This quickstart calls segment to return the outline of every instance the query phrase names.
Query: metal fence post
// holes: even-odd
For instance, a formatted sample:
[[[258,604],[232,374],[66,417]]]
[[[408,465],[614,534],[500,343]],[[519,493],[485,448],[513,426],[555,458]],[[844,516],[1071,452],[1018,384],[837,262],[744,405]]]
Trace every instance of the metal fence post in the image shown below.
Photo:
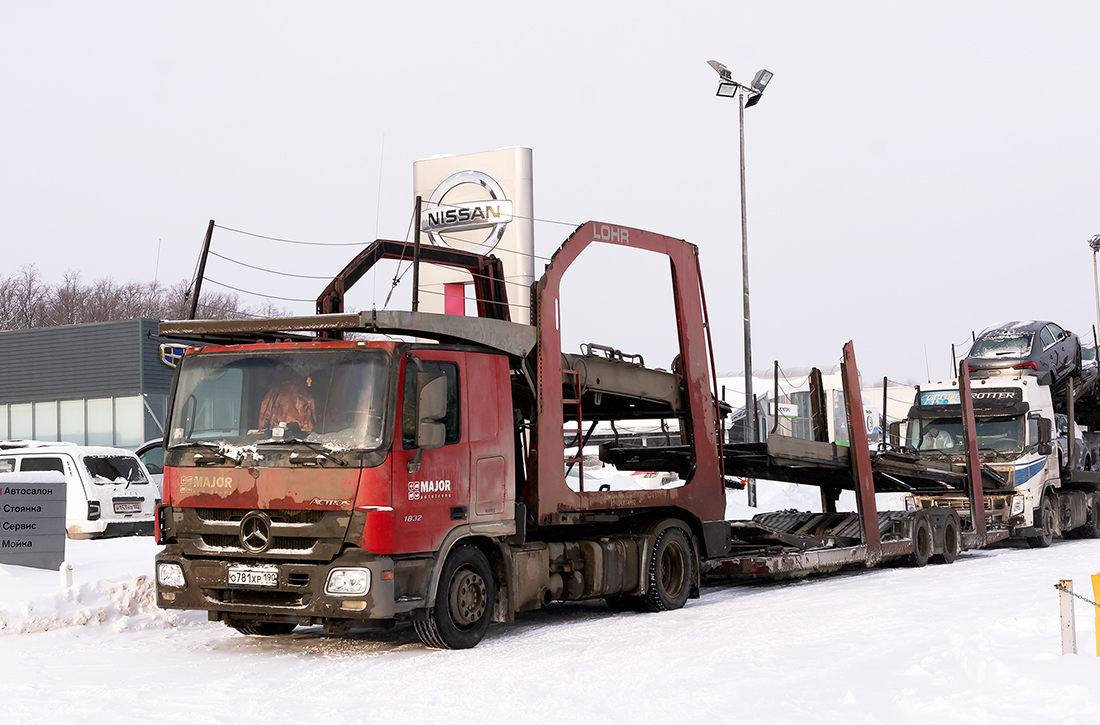
[[[1100,603],[1095,608],[1095,623],[1096,633],[1097,655],[1100,658]],[[1095,602],[1100,602],[1100,573],[1091,576]]]
[[[1063,655],[1077,654],[1076,645],[1075,625],[1072,586],[1072,580],[1059,580],[1059,602],[1061,622],[1061,638]]]

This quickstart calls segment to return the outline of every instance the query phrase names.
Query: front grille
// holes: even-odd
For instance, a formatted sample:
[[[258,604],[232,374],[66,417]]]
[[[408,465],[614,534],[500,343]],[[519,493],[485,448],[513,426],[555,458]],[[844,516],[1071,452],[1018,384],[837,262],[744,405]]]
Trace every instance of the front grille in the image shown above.
[[[328,512],[315,510],[270,510],[264,511],[273,523],[298,524],[312,524],[322,521]],[[197,517],[207,522],[239,523],[251,509],[245,509],[199,508],[195,510]]]
[[[199,558],[212,555],[232,558],[277,556],[290,560],[328,561],[337,556],[348,534],[349,525],[356,519],[354,512],[325,510],[283,510],[204,507],[200,508],[172,507],[173,532],[187,555]],[[268,522],[270,543],[262,553],[246,550],[240,540],[242,523],[250,513],[261,512]]]
[[[312,549],[318,540],[314,537],[301,537],[279,536],[273,538],[267,551],[308,551]],[[205,533],[200,535],[204,545],[211,548],[228,549],[243,551],[239,538],[237,535]]]

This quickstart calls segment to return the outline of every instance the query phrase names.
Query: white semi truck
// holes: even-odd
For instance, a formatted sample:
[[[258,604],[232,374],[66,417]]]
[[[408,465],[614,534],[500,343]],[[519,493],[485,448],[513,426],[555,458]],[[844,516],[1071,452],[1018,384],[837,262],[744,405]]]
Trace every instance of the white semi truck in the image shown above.
[[[1082,470],[1082,461],[1092,459],[1074,450],[1083,439],[1068,435],[1064,448],[1054,440],[1055,414],[1064,413],[1079,422],[1096,414],[1089,405],[1098,378],[1071,380],[1057,388],[1038,383],[1038,377],[1023,375],[1014,377],[998,376],[971,381],[976,440],[983,471],[984,508],[989,526],[1008,529],[1012,538],[1024,538],[1031,547],[1047,547],[1056,536],[1100,538],[1100,473]],[[965,459],[965,434],[961,412],[958,380],[935,383],[918,388],[906,421],[897,432],[905,449],[918,452],[922,458],[958,462]],[[960,491],[921,491],[910,494],[909,508],[949,507],[957,510],[965,526],[970,517],[968,498]],[[1075,418],[1075,404],[1081,415]]]

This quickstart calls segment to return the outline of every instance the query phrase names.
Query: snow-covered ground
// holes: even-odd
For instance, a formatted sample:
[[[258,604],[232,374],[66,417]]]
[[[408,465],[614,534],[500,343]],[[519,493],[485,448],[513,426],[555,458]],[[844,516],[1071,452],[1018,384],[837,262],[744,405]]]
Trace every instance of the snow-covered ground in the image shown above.
[[[653,723],[698,721],[753,723],[1100,723],[1100,658],[1096,658],[1094,610],[1077,601],[1078,656],[1061,656],[1056,581],[1073,578],[1077,592],[1092,598],[1089,576],[1100,571],[1100,541],[1059,541],[1047,550],[1009,548],[963,553],[953,565],[881,569],[831,575],[793,582],[710,587],[682,610],[657,614],[615,614],[599,603],[560,606],[519,616],[513,625],[494,625],[477,649],[455,652],[427,650],[407,626],[334,638],[313,627],[279,638],[245,637],[196,613],[161,612],[153,603],[151,577],[156,545],[148,538],[68,542],[75,584],[63,589],[57,573],[0,565],[0,723],[423,723]],[[759,496],[776,507],[810,498],[804,490],[768,485]],[[734,501],[731,513],[749,511]]]

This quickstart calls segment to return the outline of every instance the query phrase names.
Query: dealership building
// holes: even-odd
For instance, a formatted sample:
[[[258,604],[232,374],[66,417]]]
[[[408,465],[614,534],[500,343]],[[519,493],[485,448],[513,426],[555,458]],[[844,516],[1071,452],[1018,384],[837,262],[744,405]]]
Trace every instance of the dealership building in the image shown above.
[[[160,344],[169,341],[156,337],[158,320],[133,319],[120,321],[0,332],[0,439],[33,439],[41,441],[66,441],[84,445],[116,446],[134,449],[147,439],[162,437],[173,370],[160,360]]]

